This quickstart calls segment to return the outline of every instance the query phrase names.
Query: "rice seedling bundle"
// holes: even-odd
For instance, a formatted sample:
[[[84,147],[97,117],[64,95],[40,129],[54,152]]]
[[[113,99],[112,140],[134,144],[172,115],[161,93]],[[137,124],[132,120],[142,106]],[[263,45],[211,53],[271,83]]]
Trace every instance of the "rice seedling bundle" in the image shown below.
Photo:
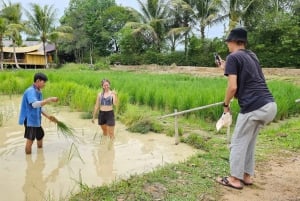
[[[73,135],[74,129],[70,127],[63,122],[59,120],[55,117],[54,116],[50,116],[50,120],[55,123],[56,123],[57,127],[57,130],[61,133],[66,137],[74,137],[74,133]]]

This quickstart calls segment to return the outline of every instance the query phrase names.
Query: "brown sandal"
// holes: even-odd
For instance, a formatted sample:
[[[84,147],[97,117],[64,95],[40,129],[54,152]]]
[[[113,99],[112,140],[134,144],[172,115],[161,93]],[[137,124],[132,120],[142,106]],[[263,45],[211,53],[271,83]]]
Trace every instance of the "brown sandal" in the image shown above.
[[[234,186],[229,182],[228,177],[222,177],[224,178],[217,179],[217,182],[225,186],[226,186],[236,189],[240,190],[243,189],[243,186]]]

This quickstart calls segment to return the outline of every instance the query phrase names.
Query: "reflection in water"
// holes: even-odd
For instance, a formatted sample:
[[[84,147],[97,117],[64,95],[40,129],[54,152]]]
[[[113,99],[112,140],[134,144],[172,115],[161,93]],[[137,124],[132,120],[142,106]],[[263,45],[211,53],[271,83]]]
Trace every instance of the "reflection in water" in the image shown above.
[[[27,167],[25,174],[25,181],[23,187],[23,191],[25,196],[24,200],[28,201],[47,200],[54,196],[49,192],[47,190],[47,184],[52,183],[50,182],[56,181],[59,175],[59,170],[65,166],[66,162],[65,157],[63,157],[60,159],[57,167],[53,169],[47,177],[43,174],[45,167],[45,159],[43,149],[38,149],[36,154],[36,158],[37,159],[33,160],[33,155],[26,155]]]
[[[43,178],[43,174],[42,173],[45,166],[44,154],[42,149],[38,149],[37,156],[35,160],[32,159],[32,155],[26,155],[27,167],[25,175],[25,182],[23,187],[23,191],[25,196],[25,200],[30,201],[43,200],[45,189],[46,191],[46,183]]]
[[[96,171],[98,176],[102,179],[103,183],[107,184],[111,182],[115,177],[113,170],[113,167],[115,155],[115,149],[113,145],[113,141],[109,140],[105,140],[99,147],[98,149],[94,151],[93,155]]]

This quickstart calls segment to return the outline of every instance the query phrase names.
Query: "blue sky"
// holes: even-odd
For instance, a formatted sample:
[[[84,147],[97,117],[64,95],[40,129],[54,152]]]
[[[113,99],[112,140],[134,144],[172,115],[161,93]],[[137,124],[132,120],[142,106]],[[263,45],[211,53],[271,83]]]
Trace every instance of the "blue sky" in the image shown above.
[[[54,7],[57,11],[57,19],[58,19],[63,15],[64,11],[68,6],[69,2],[69,0],[10,0],[13,3],[19,2],[25,9],[29,10],[30,6],[29,7],[30,3],[36,3],[40,5],[54,5]],[[206,33],[206,34],[209,38],[220,37],[223,35],[223,24],[222,24],[209,28],[207,28]],[[138,10],[139,8],[138,2],[135,0],[116,0],[116,3],[119,5],[125,6],[132,7]],[[9,0],[7,1],[3,0],[6,2],[10,1]]]

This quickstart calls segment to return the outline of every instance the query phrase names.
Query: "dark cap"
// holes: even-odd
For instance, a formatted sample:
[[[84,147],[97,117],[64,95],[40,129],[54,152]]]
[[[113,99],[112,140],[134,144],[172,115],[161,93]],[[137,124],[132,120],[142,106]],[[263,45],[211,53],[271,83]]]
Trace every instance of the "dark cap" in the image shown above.
[[[247,31],[243,28],[234,28],[236,29],[232,29],[227,38],[225,41],[227,42],[234,41],[238,41],[247,42]]]

